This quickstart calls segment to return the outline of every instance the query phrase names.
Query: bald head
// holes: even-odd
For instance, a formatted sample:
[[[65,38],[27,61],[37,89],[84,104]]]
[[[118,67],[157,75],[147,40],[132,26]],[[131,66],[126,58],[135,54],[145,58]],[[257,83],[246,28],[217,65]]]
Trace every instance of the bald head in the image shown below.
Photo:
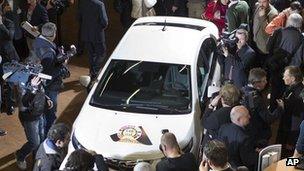
[[[237,106],[233,107],[230,113],[231,122],[237,125],[242,127],[247,125],[249,122],[250,117],[248,109],[244,106],[242,105]]]
[[[171,149],[174,148],[179,147],[177,141],[177,140],[174,134],[169,132],[168,132],[164,134],[163,134],[161,138],[161,144],[166,146],[166,147]]]

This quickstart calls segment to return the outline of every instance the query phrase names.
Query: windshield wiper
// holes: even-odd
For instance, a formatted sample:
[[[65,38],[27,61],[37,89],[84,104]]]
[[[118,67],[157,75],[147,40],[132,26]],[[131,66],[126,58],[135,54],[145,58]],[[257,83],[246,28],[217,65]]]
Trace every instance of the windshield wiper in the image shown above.
[[[123,107],[130,107],[141,108],[155,110],[160,110],[169,111],[171,113],[183,113],[184,111],[185,110],[180,110],[174,107],[164,105],[156,104],[139,103],[133,103],[129,104],[121,104],[125,106]]]

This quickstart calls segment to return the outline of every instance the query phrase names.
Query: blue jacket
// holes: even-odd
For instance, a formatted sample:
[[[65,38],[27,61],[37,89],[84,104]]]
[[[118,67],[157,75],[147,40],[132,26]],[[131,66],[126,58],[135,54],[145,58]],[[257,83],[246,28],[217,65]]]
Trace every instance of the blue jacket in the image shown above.
[[[39,57],[40,58],[42,66],[43,66],[43,73],[52,76],[52,80],[48,80],[46,83],[46,90],[50,90],[57,91],[61,88],[62,84],[62,80],[60,76],[60,63],[59,65],[56,61],[57,53],[57,49],[56,45],[52,42],[51,42],[44,37],[40,36],[35,39],[35,40],[33,44],[33,48],[38,58]]]

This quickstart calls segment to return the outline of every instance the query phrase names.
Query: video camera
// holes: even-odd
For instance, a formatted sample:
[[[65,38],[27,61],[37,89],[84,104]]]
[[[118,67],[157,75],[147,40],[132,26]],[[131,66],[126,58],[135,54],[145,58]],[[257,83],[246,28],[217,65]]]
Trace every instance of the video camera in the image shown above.
[[[58,14],[61,14],[65,8],[67,8],[69,4],[68,0],[51,0],[50,3]],[[41,4],[44,6],[46,6],[49,0],[41,0]]]
[[[220,50],[224,47],[227,48],[229,53],[234,55],[236,52],[237,48],[237,44],[239,40],[238,39],[235,34],[238,29],[243,29],[247,30],[248,26],[248,24],[243,23],[236,29],[231,32],[226,32],[228,31],[223,32],[221,38],[219,39],[220,43],[218,47],[219,51]]]
[[[13,62],[8,62],[3,64],[3,73],[4,73],[2,78],[7,82],[13,83],[15,85],[19,85],[23,87],[24,88],[29,88],[30,84],[27,84],[29,80],[30,77],[35,76],[36,76],[42,79],[43,80],[51,80],[52,78],[53,77],[42,73],[43,68],[41,64],[27,63],[20,63],[16,61],[11,61]]]
[[[62,79],[69,78],[70,76],[70,72],[65,62],[65,61],[69,61],[71,57],[73,57],[77,52],[75,45],[71,45],[70,48],[70,50],[66,51],[65,51],[63,46],[62,45],[59,49],[58,47],[58,52],[59,52],[56,57],[56,63],[60,65],[60,76]]]
[[[77,51],[75,45],[71,45],[70,48],[70,50],[66,51],[65,50],[63,46],[62,46],[58,48],[58,52],[59,52],[56,58],[56,62],[59,63],[63,63],[67,60],[68,60],[75,55],[76,55]]]

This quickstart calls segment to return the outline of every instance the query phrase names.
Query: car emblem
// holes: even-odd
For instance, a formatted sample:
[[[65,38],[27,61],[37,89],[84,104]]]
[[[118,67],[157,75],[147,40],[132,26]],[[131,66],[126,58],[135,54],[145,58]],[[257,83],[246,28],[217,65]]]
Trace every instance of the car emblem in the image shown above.
[[[113,141],[116,142],[134,143],[139,143],[147,145],[152,145],[151,141],[150,140],[142,127],[143,126],[138,126],[126,125],[128,126],[124,126],[119,129],[118,133],[113,134],[110,136]]]

